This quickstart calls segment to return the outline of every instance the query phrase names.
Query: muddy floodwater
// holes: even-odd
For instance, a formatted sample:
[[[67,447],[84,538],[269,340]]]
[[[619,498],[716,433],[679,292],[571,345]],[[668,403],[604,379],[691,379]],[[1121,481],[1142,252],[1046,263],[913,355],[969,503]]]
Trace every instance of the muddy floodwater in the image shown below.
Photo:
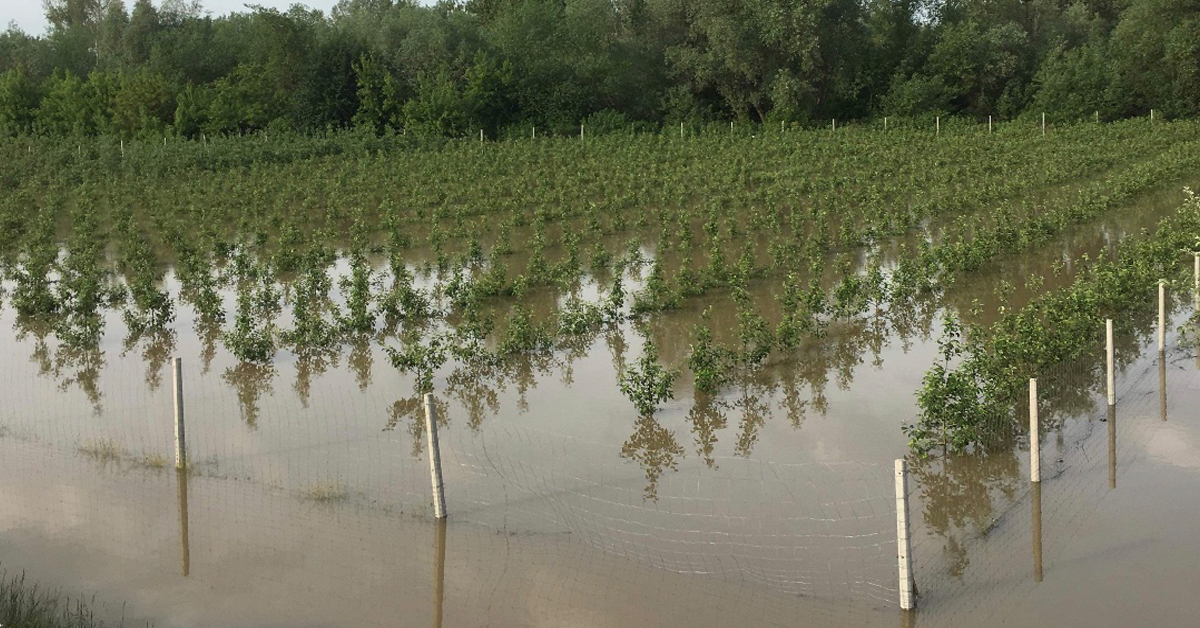
[[[24,570],[32,580],[92,599],[98,616],[134,626],[240,626],[1189,626],[1200,613],[1200,535],[1200,359],[1177,330],[1195,313],[1191,294],[1172,295],[1167,353],[1160,359],[1155,344],[1153,303],[1131,324],[1137,334],[1118,339],[1117,412],[1107,411],[1098,354],[1056,375],[1078,387],[1068,401],[1047,400],[1040,487],[1029,483],[1027,442],[992,454],[911,460],[913,551],[920,610],[899,611],[893,461],[909,454],[902,426],[913,421],[922,376],[937,357],[940,314],[946,306],[964,312],[976,304],[986,322],[1001,304],[1017,308],[1038,290],[1022,287],[1030,273],[1046,276],[1045,290],[1070,280],[1070,260],[1111,251],[1117,241],[1149,227],[1163,207],[1091,224],[1022,260],[1004,260],[947,292],[944,302],[831,327],[827,337],[712,396],[694,392],[687,377],[653,418],[641,418],[618,389],[618,366],[639,356],[639,336],[629,326],[602,332],[576,348],[486,373],[447,366],[434,377],[448,520],[434,523],[421,399],[377,342],[301,359],[283,350],[269,367],[241,364],[222,348],[215,331],[200,334],[190,307],[179,306],[174,335],[124,342],[120,313],[109,313],[99,350],[72,352],[7,309],[0,312],[0,568]],[[668,364],[684,357],[700,312],[685,307],[656,321],[650,332]],[[188,472],[176,473],[170,357],[181,357]],[[733,313],[715,313],[713,328],[735,328]],[[999,298],[991,288],[1002,279],[1018,289]]]

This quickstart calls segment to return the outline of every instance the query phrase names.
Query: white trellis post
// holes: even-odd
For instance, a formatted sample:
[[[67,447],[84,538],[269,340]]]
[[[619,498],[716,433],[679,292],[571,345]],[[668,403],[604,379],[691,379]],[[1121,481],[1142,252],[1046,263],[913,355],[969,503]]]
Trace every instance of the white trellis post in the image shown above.
[[[907,485],[908,473],[906,461],[898,458],[895,462],[895,481],[897,505],[897,536],[899,591],[900,605],[903,610],[912,610],[915,606],[916,591],[912,567],[911,542],[909,523],[909,513]]]
[[[446,510],[440,458],[440,450],[437,431],[436,410],[433,393],[426,393],[424,397],[424,403],[427,439],[429,454],[430,467],[435,519],[442,519],[446,517]]]
[[[1029,383],[1030,445],[1030,474],[1032,482],[1040,482],[1040,431],[1038,415],[1038,403],[1037,380],[1031,378]]]
[[[1160,280],[1158,294],[1159,315],[1158,322],[1158,347],[1159,353],[1165,353],[1166,319],[1166,288],[1165,281]]]
[[[177,469],[186,469],[186,451],[184,419],[183,382],[181,368],[181,358],[175,357],[172,362],[174,407],[175,441],[175,456]]]
[[[1198,310],[1200,310],[1200,253],[1194,253],[1194,307]]]
[[[1113,324],[1112,319],[1106,319],[1106,370],[1107,400],[1109,406],[1115,406],[1115,374],[1114,370],[1115,354]]]

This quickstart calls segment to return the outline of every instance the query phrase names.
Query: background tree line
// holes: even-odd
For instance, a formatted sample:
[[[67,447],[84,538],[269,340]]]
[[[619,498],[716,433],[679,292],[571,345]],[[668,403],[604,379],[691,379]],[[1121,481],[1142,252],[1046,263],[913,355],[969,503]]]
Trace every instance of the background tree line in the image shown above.
[[[1170,117],[1200,114],[1200,2],[1187,0],[470,0],[423,7],[409,0],[343,0],[327,15],[296,5],[286,12],[254,6],[246,12],[213,19],[190,0],[136,0],[131,9],[121,0],[45,0],[50,30],[38,38],[11,28],[0,36],[0,133],[200,135],[272,129],[308,131],[351,127],[448,135],[526,133],[531,125],[563,133],[585,121],[596,131],[738,119],[760,122],[854,119],[877,115],[945,115],[1017,117],[1024,112],[1052,111],[1059,119],[1099,114],[1106,119],[1142,115],[1152,108]]]

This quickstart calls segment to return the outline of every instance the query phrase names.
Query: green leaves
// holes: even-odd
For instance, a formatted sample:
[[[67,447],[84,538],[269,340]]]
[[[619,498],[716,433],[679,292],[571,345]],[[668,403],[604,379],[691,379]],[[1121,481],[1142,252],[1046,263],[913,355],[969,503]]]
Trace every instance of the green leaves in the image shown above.
[[[663,367],[659,362],[657,349],[651,340],[647,337],[644,341],[642,354],[636,363],[628,368],[620,377],[620,389],[634,405],[640,416],[649,417],[653,415],[659,404],[674,398],[673,385],[679,372]]]
[[[708,393],[714,393],[731,378],[730,370],[735,358],[733,352],[715,342],[710,324],[711,318],[711,306],[702,313],[701,323],[696,326],[695,339],[690,349],[687,365],[694,375],[696,390]]]

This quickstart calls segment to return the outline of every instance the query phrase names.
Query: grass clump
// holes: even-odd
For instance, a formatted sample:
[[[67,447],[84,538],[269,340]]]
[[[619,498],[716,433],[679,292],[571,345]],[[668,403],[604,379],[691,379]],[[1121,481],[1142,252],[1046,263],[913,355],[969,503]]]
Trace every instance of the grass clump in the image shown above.
[[[73,600],[63,595],[61,591],[47,589],[26,581],[25,573],[13,577],[0,573],[0,626],[7,628],[104,628],[114,626],[96,618],[88,604],[81,600]]]

